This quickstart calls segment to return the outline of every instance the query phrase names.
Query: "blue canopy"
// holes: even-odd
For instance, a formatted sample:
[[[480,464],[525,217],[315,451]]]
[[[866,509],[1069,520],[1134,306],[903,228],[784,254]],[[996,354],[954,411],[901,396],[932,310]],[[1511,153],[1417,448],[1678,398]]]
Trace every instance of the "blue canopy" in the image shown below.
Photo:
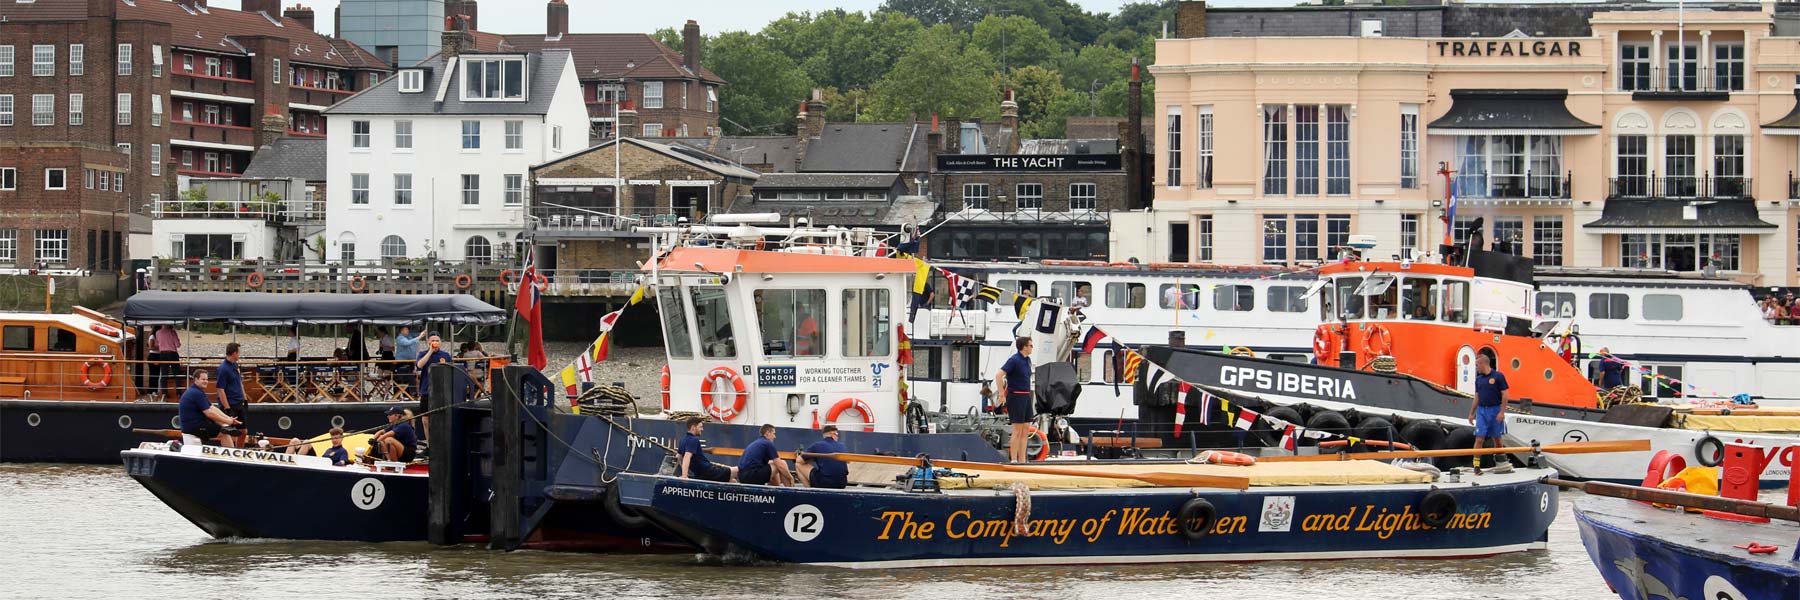
[[[193,292],[143,291],[127,299],[124,317],[125,323],[140,325],[178,324],[189,321],[230,323],[249,326],[277,326],[299,324],[353,324],[358,323],[396,325],[433,321],[460,324],[494,325],[506,322],[506,311],[464,294],[411,295],[389,294],[343,294],[323,293],[281,294],[254,292]]]

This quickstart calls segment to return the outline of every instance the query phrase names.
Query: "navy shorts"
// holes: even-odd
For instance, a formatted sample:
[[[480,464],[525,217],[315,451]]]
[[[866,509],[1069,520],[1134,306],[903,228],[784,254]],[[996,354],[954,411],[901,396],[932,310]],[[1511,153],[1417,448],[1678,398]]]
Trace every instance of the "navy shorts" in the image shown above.
[[[766,464],[758,464],[760,465],[742,466],[739,467],[738,478],[738,483],[761,485],[765,485],[769,483],[772,477],[772,470],[770,466]]]
[[[695,479],[718,482],[728,482],[730,479],[730,472],[728,468],[711,463],[690,465],[690,474],[691,478]]]
[[[809,485],[814,488],[835,489],[842,489],[846,487],[847,483],[847,476],[833,476],[821,474],[815,470],[810,477]]]
[[[1028,393],[1017,393],[1009,392],[1006,397],[1006,408],[1010,424],[1016,424],[1029,423],[1034,419],[1034,409],[1032,403],[1032,395]]]
[[[1502,406],[1477,406],[1475,421],[1475,436],[1483,438],[1497,438],[1505,434],[1505,425],[1501,417]]]

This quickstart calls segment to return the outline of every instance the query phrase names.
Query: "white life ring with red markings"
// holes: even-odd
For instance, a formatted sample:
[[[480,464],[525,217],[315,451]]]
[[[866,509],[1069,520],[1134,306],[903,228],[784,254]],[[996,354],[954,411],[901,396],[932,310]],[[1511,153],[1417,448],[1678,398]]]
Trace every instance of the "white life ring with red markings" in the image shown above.
[[[865,418],[864,432],[875,432],[875,414],[867,403],[857,398],[845,398],[833,405],[826,415],[825,424],[836,424],[840,416],[848,410],[856,410]]]
[[[746,386],[743,380],[732,367],[719,366],[709,370],[701,384],[701,391],[704,409],[706,413],[722,421],[730,421],[739,416],[747,404],[748,398]],[[736,398],[730,407],[725,407],[723,403],[715,403],[714,387],[720,379],[729,380],[733,389],[730,393]]]

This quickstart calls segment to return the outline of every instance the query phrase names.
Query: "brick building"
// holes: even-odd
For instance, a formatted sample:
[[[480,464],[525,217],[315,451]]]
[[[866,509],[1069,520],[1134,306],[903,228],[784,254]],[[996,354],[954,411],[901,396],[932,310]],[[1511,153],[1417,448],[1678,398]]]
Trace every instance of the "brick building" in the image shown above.
[[[60,263],[64,268],[103,271],[121,268],[127,217],[114,214],[140,212],[175,192],[178,175],[231,176],[243,171],[264,134],[323,135],[324,127],[319,111],[380,78],[387,65],[350,43],[314,33],[312,10],[298,7],[281,15],[279,0],[244,0],[245,11],[211,8],[205,0],[38,0],[0,3],[6,35],[0,39],[0,141],[0,167],[17,173],[14,189],[0,189],[0,218],[20,224],[10,245],[0,237],[0,264]],[[60,171],[68,178],[62,190],[46,185],[47,174]]]

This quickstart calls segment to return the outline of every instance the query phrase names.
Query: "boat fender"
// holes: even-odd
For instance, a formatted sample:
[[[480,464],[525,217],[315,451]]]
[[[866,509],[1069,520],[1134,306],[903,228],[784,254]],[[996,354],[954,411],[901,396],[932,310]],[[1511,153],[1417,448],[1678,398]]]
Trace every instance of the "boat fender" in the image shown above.
[[[861,414],[867,420],[862,431],[869,432],[875,432],[875,414],[868,404],[858,398],[844,398],[833,405],[826,415],[825,420],[826,424],[836,424],[840,416],[848,410],[854,409]],[[742,393],[742,386],[740,381],[738,393]],[[744,404],[740,400],[739,404],[740,408]]]
[[[1026,435],[1026,449],[1031,460],[1042,461],[1048,458],[1050,446],[1046,434],[1035,426],[1030,426]],[[1036,451],[1031,451],[1035,445]],[[873,430],[871,425],[870,431]]]
[[[261,273],[253,272],[246,276],[246,285],[251,289],[257,289],[263,286],[264,281],[264,277]]]
[[[1705,434],[1695,443],[1694,453],[1699,464],[1709,467],[1718,467],[1722,462],[1725,449],[1724,445],[1721,441],[1709,434]]]
[[[1467,426],[1459,426],[1452,429],[1445,437],[1441,449],[1466,449],[1473,448],[1474,440],[1474,428]],[[1440,469],[1447,469],[1469,465],[1471,461],[1469,457],[1439,457],[1433,461]]]
[[[1442,448],[1447,435],[1439,424],[1428,420],[1414,420],[1405,424],[1401,429],[1400,436],[1407,443],[1420,450],[1436,450]]]
[[[454,284],[458,290],[465,290],[470,288],[473,282],[473,278],[466,273],[456,275],[454,280]]]
[[[1217,511],[1213,504],[1203,498],[1192,498],[1183,504],[1177,514],[1181,537],[1189,541],[1196,541],[1202,538],[1213,528],[1217,515]]]
[[[1305,429],[1322,431],[1335,434],[1344,435],[1350,432],[1349,421],[1339,412],[1328,410],[1321,410],[1314,413],[1305,423]]]
[[[1457,513],[1458,505],[1456,498],[1450,493],[1440,490],[1432,490],[1426,494],[1419,504],[1420,521],[1433,528],[1440,528],[1448,524]]]
[[[1365,440],[1377,440],[1390,442],[1396,440],[1396,430],[1387,418],[1376,416],[1370,416],[1362,419],[1355,430],[1354,435]]]
[[[651,525],[650,519],[621,504],[619,486],[615,484],[608,486],[603,496],[603,507],[607,514],[616,523],[629,529],[638,529]]]
[[[661,372],[661,399],[662,407],[666,412],[671,408],[671,376],[669,366],[663,365]]]
[[[1024,536],[1028,534],[1031,509],[1030,489],[1029,485],[1021,481],[1015,481],[1010,488],[1015,497],[1014,515],[1012,523],[1014,536]]]
[[[110,364],[99,360],[88,360],[83,366],[82,370],[83,378],[82,385],[90,390],[100,390],[110,385],[110,377],[112,373],[112,368]],[[93,377],[93,370],[97,367],[101,368],[101,374],[98,380]]]
[[[733,368],[721,366],[714,368],[707,373],[701,384],[701,392],[704,412],[722,421],[730,421],[738,416],[744,409],[749,399],[745,383]],[[722,391],[718,394],[730,394],[733,398],[731,406],[726,407],[723,402],[715,402],[714,388],[720,380],[727,380],[733,388],[730,392]]]

